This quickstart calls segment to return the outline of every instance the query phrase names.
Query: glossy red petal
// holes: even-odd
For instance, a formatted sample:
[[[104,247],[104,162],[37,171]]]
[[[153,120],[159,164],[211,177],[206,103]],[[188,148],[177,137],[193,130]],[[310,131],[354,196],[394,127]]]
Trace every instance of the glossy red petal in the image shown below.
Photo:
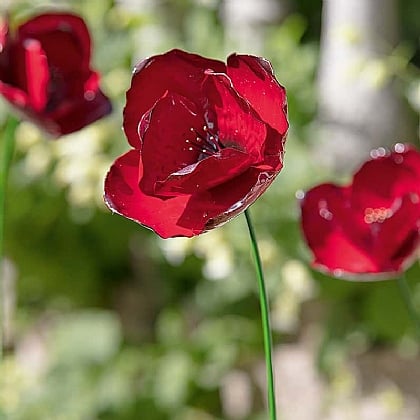
[[[411,262],[411,256],[417,251],[420,241],[420,203],[419,199],[409,195],[405,195],[402,199],[396,199],[398,207],[393,215],[379,224],[376,245],[376,253],[378,260],[382,261],[385,268],[388,264],[394,271],[401,271],[405,266],[407,261]]]
[[[263,170],[257,167],[250,167],[247,171],[235,178],[210,190],[208,200],[208,208],[214,210],[210,213],[210,218],[206,224],[206,230],[210,230],[223,224],[240,214],[258,199],[262,195],[275,179],[277,172],[271,172]]]
[[[13,84],[14,73],[22,66],[21,77],[25,80],[25,88],[26,86],[26,77],[24,67],[25,58],[23,49],[21,46],[20,49],[19,60],[24,64],[21,66],[17,59],[13,59],[12,54],[13,43],[10,35],[8,21],[6,17],[5,19],[0,21],[0,93],[5,99],[14,104],[19,108],[27,106],[29,102],[28,94],[21,88]]]
[[[363,241],[369,241],[369,237],[361,238],[352,228],[352,212],[345,189],[332,184],[322,184],[308,191],[301,201],[301,219],[303,232],[307,243],[312,251],[314,258],[313,265],[321,269],[330,272],[335,275],[343,273],[376,273],[378,268],[376,263],[366,248],[369,243],[363,248]]]
[[[217,72],[224,72],[226,68],[225,64],[219,61],[205,58],[178,50],[173,50],[164,54],[151,57],[141,62],[136,68],[132,80],[131,86],[127,93],[127,100],[124,112],[124,129],[130,144],[135,148],[141,148],[141,139],[139,135],[139,127],[142,116],[148,112],[167,91],[173,92],[200,103],[203,99],[201,90],[201,86],[205,76],[205,69],[211,69]]]
[[[1,54],[4,50],[9,40],[8,41],[9,35],[9,25],[7,19],[3,17],[0,17],[0,52]]]
[[[151,229],[164,238],[179,236],[185,236],[189,237],[194,236],[195,232],[191,227],[184,227],[178,224],[178,220],[183,212],[189,200],[189,196],[181,196],[171,199],[164,200],[144,194],[138,186],[139,182],[143,174],[143,168],[141,163],[139,151],[132,150],[117,159],[112,166],[106,177],[105,184],[105,201],[108,207],[113,211],[139,223]]]
[[[26,74],[26,87],[30,105],[34,110],[36,112],[42,111],[45,107],[48,99],[47,94],[47,89],[49,81],[49,72],[47,58],[43,50],[39,41],[33,40],[26,40],[23,45],[25,57],[25,62],[24,66]]]
[[[352,189],[352,206],[356,208],[364,208],[368,207],[373,208],[389,207],[396,197],[399,197],[410,192],[418,192],[420,195],[420,171],[417,172],[414,166],[416,160],[420,160],[419,153],[413,150],[412,151],[400,153],[394,152],[388,155],[367,161],[355,174],[353,178]],[[413,164],[405,164],[406,159]]]
[[[173,196],[179,194],[195,194],[211,188],[229,180],[245,171],[253,162],[251,155],[229,147],[218,150],[212,149],[218,144],[215,137],[211,143],[206,137],[211,135],[203,129],[205,123],[203,118],[191,109],[195,105],[190,103],[184,98],[175,94],[171,94],[159,100],[151,112],[149,129],[145,132],[142,153],[142,160],[144,167],[144,175],[141,182],[141,187],[145,192],[162,196]],[[158,158],[155,153],[160,150]],[[263,124],[259,123],[264,129]]]
[[[391,155],[394,160],[399,164],[402,164],[407,167],[411,169],[414,177],[420,180],[420,153],[412,146],[407,144],[397,143],[394,147],[394,151]],[[420,182],[419,184],[419,190],[420,188]]]
[[[173,173],[189,165],[196,163],[200,154],[199,148],[191,148],[191,144],[187,141],[195,139],[196,134],[190,129],[202,126],[205,122],[190,107],[194,106],[189,101],[177,94],[171,94],[159,100],[153,109],[150,116],[151,122],[149,127],[144,136],[144,142],[142,150],[142,160],[144,163],[144,176],[142,179],[142,189],[152,195],[155,191],[156,182],[163,182]]]
[[[140,152],[136,150],[132,150],[117,159],[112,166],[106,177],[105,184],[105,202],[110,209],[155,231],[159,236],[166,238],[180,236],[191,237],[197,235],[224,223],[244,210],[262,194],[274,178],[273,174],[269,177],[255,168],[251,168],[245,173],[234,180],[228,182],[221,186],[205,192],[191,196],[181,195],[171,198],[163,199],[145,194],[139,187],[139,182],[143,175],[143,169]]]
[[[79,130],[111,113],[112,106],[107,96],[99,89],[95,91],[88,90],[82,96],[70,99],[65,103],[57,108],[53,113],[46,114],[43,118],[41,117],[37,123],[42,126],[54,136],[65,135]],[[48,128],[44,126],[47,124]]]
[[[262,161],[267,134],[266,126],[250,107],[248,103],[238,96],[232,85],[231,81],[226,75],[209,72],[207,72],[207,77],[204,82],[203,87],[205,95],[208,99],[208,103],[209,113],[214,115],[218,136],[220,141],[224,147],[230,147],[235,148],[246,153],[252,157],[253,162],[258,162]]]
[[[233,83],[235,90],[250,103],[254,110],[259,114],[260,118],[281,134],[285,135],[288,129],[286,91],[278,82],[274,76],[270,63],[266,60],[260,57],[232,54],[227,61],[227,73]]]
[[[250,156],[240,151],[233,149],[224,149],[215,155],[209,156],[194,164],[186,167],[172,174],[164,181],[157,182],[156,187],[156,194],[160,195],[171,196],[179,194],[195,194],[206,191],[214,187],[222,184],[240,175],[248,169],[252,163]]]
[[[9,63],[8,50],[10,47],[10,42],[9,27],[7,19],[0,16],[0,80],[6,80],[7,76],[9,72]]]
[[[54,66],[67,73],[89,68],[91,49],[91,39],[87,28],[82,18],[72,14],[64,13],[46,13],[35,17],[25,23],[18,28],[17,35],[17,40],[36,39],[40,42],[49,59],[50,66]]]

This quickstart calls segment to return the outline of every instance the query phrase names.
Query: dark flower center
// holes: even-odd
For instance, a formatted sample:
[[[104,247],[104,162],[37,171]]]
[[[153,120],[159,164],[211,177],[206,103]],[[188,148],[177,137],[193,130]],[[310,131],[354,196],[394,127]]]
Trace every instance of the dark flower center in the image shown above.
[[[50,112],[54,111],[60,104],[66,96],[66,83],[60,69],[54,66],[49,66],[50,77],[47,94],[48,94],[48,100],[45,111]]]
[[[219,138],[217,134],[212,131],[208,126],[209,125],[204,125],[201,132],[192,127],[191,126],[190,130],[193,135],[194,139],[186,139],[185,141],[188,145],[188,150],[193,151],[199,151],[199,161],[209,156],[219,153],[225,147]]]

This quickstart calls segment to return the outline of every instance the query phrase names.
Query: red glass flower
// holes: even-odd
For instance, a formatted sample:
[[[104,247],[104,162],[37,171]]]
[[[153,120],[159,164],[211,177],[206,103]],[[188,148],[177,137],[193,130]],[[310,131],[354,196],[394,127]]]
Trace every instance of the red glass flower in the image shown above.
[[[314,255],[314,267],[337,276],[351,277],[366,274],[366,278],[390,278],[403,271],[413,261],[420,242],[420,153],[410,146],[397,144],[391,153],[381,148],[370,153],[373,159],[366,162],[354,175],[352,184],[342,187],[332,184],[322,184],[311,189],[301,198],[302,226],[305,238]]]
[[[90,68],[91,40],[87,27],[80,17],[69,14],[43,14],[32,19],[18,27],[15,34],[10,34],[7,21],[0,25],[0,94],[24,115],[54,136],[67,134],[78,130],[111,112],[111,103],[99,88],[99,74]]]
[[[179,236],[190,237],[219,226],[247,208],[266,190],[283,166],[284,141],[288,127],[285,90],[275,79],[270,63],[263,58],[233,54],[227,60],[227,64],[178,50],[146,59],[136,67],[124,112],[124,129],[129,142],[134,149],[118,158],[110,169],[105,182],[105,202],[111,210],[150,228],[164,238]]]

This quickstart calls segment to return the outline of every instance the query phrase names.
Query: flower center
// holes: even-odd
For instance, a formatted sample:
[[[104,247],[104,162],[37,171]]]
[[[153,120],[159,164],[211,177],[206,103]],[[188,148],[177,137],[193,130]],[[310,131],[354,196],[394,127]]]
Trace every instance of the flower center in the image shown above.
[[[54,66],[49,66],[50,78],[47,90],[48,96],[48,101],[46,107],[45,112],[53,112],[60,104],[66,96],[66,84],[62,74],[58,68]]]
[[[383,207],[377,208],[371,208],[369,207],[365,209],[364,216],[364,222],[368,224],[377,223],[382,223],[393,215],[393,213],[392,209]]]
[[[188,145],[188,150],[193,151],[199,151],[199,161],[207,157],[218,153],[225,147],[220,140],[217,134],[212,131],[207,125],[204,125],[201,132],[192,127],[190,129],[191,133],[195,136],[192,140],[187,138],[185,141]]]

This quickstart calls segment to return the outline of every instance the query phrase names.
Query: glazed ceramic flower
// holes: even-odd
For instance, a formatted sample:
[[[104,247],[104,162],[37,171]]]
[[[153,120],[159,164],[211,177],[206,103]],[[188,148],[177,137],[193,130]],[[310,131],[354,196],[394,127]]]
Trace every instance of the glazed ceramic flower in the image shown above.
[[[314,257],[313,265],[317,268],[337,276],[354,277],[365,275],[367,279],[376,277],[383,278],[392,277],[401,272],[411,263],[419,246],[420,216],[420,153],[409,145],[397,144],[391,153],[382,148],[371,153],[372,159],[368,161],[354,174],[352,184],[343,187],[332,184],[322,184],[308,191],[300,200],[302,216],[302,227],[304,235]]]
[[[282,168],[285,138],[288,127],[285,89],[276,81],[270,63],[262,58],[246,55],[231,55],[225,63],[177,50],[146,59],[136,67],[124,112],[124,129],[132,150],[118,158],[110,169],[105,182],[105,202],[111,210],[152,229],[162,237],[193,236],[219,226],[244,210],[264,192]]]
[[[54,136],[66,134],[76,131],[111,112],[111,103],[99,88],[99,74],[90,68],[91,48],[91,39],[86,25],[80,17],[70,14],[51,13],[37,16],[19,26],[15,33],[10,33],[7,20],[0,25],[0,94],[26,117]]]

